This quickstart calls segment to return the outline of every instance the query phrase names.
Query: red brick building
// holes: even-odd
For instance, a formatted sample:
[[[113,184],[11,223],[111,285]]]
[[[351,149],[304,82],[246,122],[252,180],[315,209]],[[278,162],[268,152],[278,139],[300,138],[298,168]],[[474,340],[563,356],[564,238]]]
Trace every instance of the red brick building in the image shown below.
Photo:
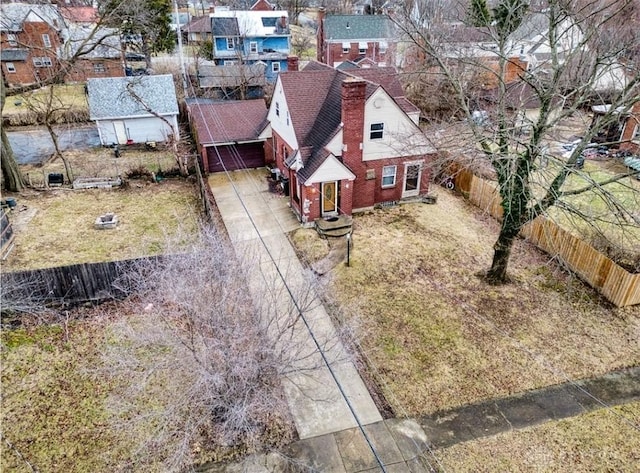
[[[636,102],[633,107],[628,117],[626,118],[621,138],[620,149],[629,151],[635,154],[640,154],[640,102]]]
[[[0,58],[2,66],[2,74],[6,84],[10,86],[30,84],[51,76],[57,72],[59,67],[58,54],[61,44],[60,32],[65,23],[53,5],[38,5],[8,4],[3,6],[3,16],[0,26]],[[16,16],[5,14],[5,9],[13,5],[26,6],[31,8],[12,8],[10,12],[15,12]]]
[[[281,73],[276,84],[268,116],[271,130],[271,141],[277,173],[288,183],[292,208],[302,223],[310,223],[319,218],[343,215],[372,208],[376,205],[426,194],[429,190],[430,176],[429,163],[435,151],[417,125],[419,116],[419,110],[405,98],[395,70],[391,68],[354,69],[344,72],[313,61],[303,71]]]
[[[317,60],[332,67],[338,66],[344,62],[350,61],[357,64],[365,59],[372,64],[384,66],[394,66],[396,45],[393,24],[388,15],[325,15],[322,9],[318,17],[317,44]]]
[[[7,3],[1,5],[0,34],[0,56],[3,78],[9,87],[23,86],[46,80],[60,73],[66,81],[84,81],[92,77],[104,77],[123,76],[124,72],[119,32],[114,29],[96,28],[95,24],[86,23],[92,19],[91,12],[95,13],[94,9],[65,7],[61,10],[68,16],[67,20],[55,4],[39,4]],[[79,23],[75,23],[76,13],[82,13]]]

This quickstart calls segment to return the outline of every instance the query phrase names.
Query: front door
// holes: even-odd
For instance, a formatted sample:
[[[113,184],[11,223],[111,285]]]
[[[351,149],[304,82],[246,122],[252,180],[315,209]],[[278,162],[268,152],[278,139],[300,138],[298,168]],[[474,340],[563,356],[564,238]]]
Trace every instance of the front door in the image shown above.
[[[337,185],[336,180],[332,182],[328,182],[322,183],[322,215],[333,215],[337,214]]]
[[[421,164],[405,164],[405,170],[404,185],[402,197],[418,196],[420,190],[420,186]]]

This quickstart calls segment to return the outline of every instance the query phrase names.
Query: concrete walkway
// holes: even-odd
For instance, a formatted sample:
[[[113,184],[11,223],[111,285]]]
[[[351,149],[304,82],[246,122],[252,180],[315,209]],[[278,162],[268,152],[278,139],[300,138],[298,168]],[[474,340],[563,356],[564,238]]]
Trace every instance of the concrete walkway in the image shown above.
[[[285,234],[300,226],[287,204],[288,199],[269,192],[266,169],[230,172],[233,185],[225,173],[214,174],[209,177],[209,184],[228,234],[238,254],[243,255],[255,269],[249,285],[258,297],[268,291],[272,294],[278,294],[277,310],[284,314],[292,310],[290,291],[305,304],[309,302],[306,272],[300,263]],[[300,438],[305,439],[357,427],[356,416],[363,426],[383,420],[355,367],[349,360],[335,333],[333,325],[323,306],[316,301],[304,308],[308,329],[303,320],[296,321],[296,342],[303,371],[288,375],[284,382],[288,403]],[[333,374],[328,368],[318,351],[316,342],[325,349]]]
[[[415,473],[441,471],[438,467],[438,450],[459,443],[541,424],[553,420],[559,420],[589,412],[604,407],[599,401],[603,401],[610,407],[640,400],[640,366],[610,373],[597,378],[556,385],[507,397],[469,405],[416,419],[390,419],[366,426],[366,430],[383,463],[385,471]],[[357,429],[350,429],[296,442],[278,453],[254,455],[237,464],[227,465],[211,465],[200,470],[209,473],[233,473],[242,471],[248,473],[277,473],[291,471],[291,464],[301,467],[298,471],[345,473],[370,473],[383,471],[379,465]],[[634,422],[630,419],[620,418],[620,422]]]

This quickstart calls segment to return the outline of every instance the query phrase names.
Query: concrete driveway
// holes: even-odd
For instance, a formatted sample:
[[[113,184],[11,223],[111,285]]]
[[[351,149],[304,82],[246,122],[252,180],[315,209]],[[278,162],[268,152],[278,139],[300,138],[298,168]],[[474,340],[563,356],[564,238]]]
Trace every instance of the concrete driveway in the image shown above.
[[[251,290],[260,294],[267,290],[278,293],[278,310],[284,314],[308,300],[308,272],[300,263],[286,235],[300,225],[287,204],[288,198],[269,192],[266,169],[211,174],[208,181],[229,236],[237,251],[251,262],[256,270],[250,283]],[[324,307],[317,302],[305,307],[295,325],[295,342],[300,355],[300,370],[287,375],[283,381],[291,412],[300,438],[305,439],[356,427],[359,421],[363,426],[383,420],[361,378],[336,335],[334,326]],[[325,358],[321,356],[318,346],[322,346]]]

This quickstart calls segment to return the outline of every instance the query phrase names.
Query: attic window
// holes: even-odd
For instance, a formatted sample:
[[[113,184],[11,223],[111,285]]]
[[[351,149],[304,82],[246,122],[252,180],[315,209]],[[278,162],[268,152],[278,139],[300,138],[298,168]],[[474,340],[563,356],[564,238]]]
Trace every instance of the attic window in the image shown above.
[[[17,46],[17,39],[15,34],[7,34],[7,41],[8,41],[10,46]]]
[[[640,125],[636,125],[631,139],[635,142],[640,142]]]
[[[44,47],[49,48],[52,46],[50,38],[48,34],[42,34],[42,39]]]
[[[375,123],[370,125],[370,139],[372,140],[383,139],[384,124],[382,123]]]
[[[275,110],[276,116],[280,116],[279,104],[277,101],[275,104]]]

